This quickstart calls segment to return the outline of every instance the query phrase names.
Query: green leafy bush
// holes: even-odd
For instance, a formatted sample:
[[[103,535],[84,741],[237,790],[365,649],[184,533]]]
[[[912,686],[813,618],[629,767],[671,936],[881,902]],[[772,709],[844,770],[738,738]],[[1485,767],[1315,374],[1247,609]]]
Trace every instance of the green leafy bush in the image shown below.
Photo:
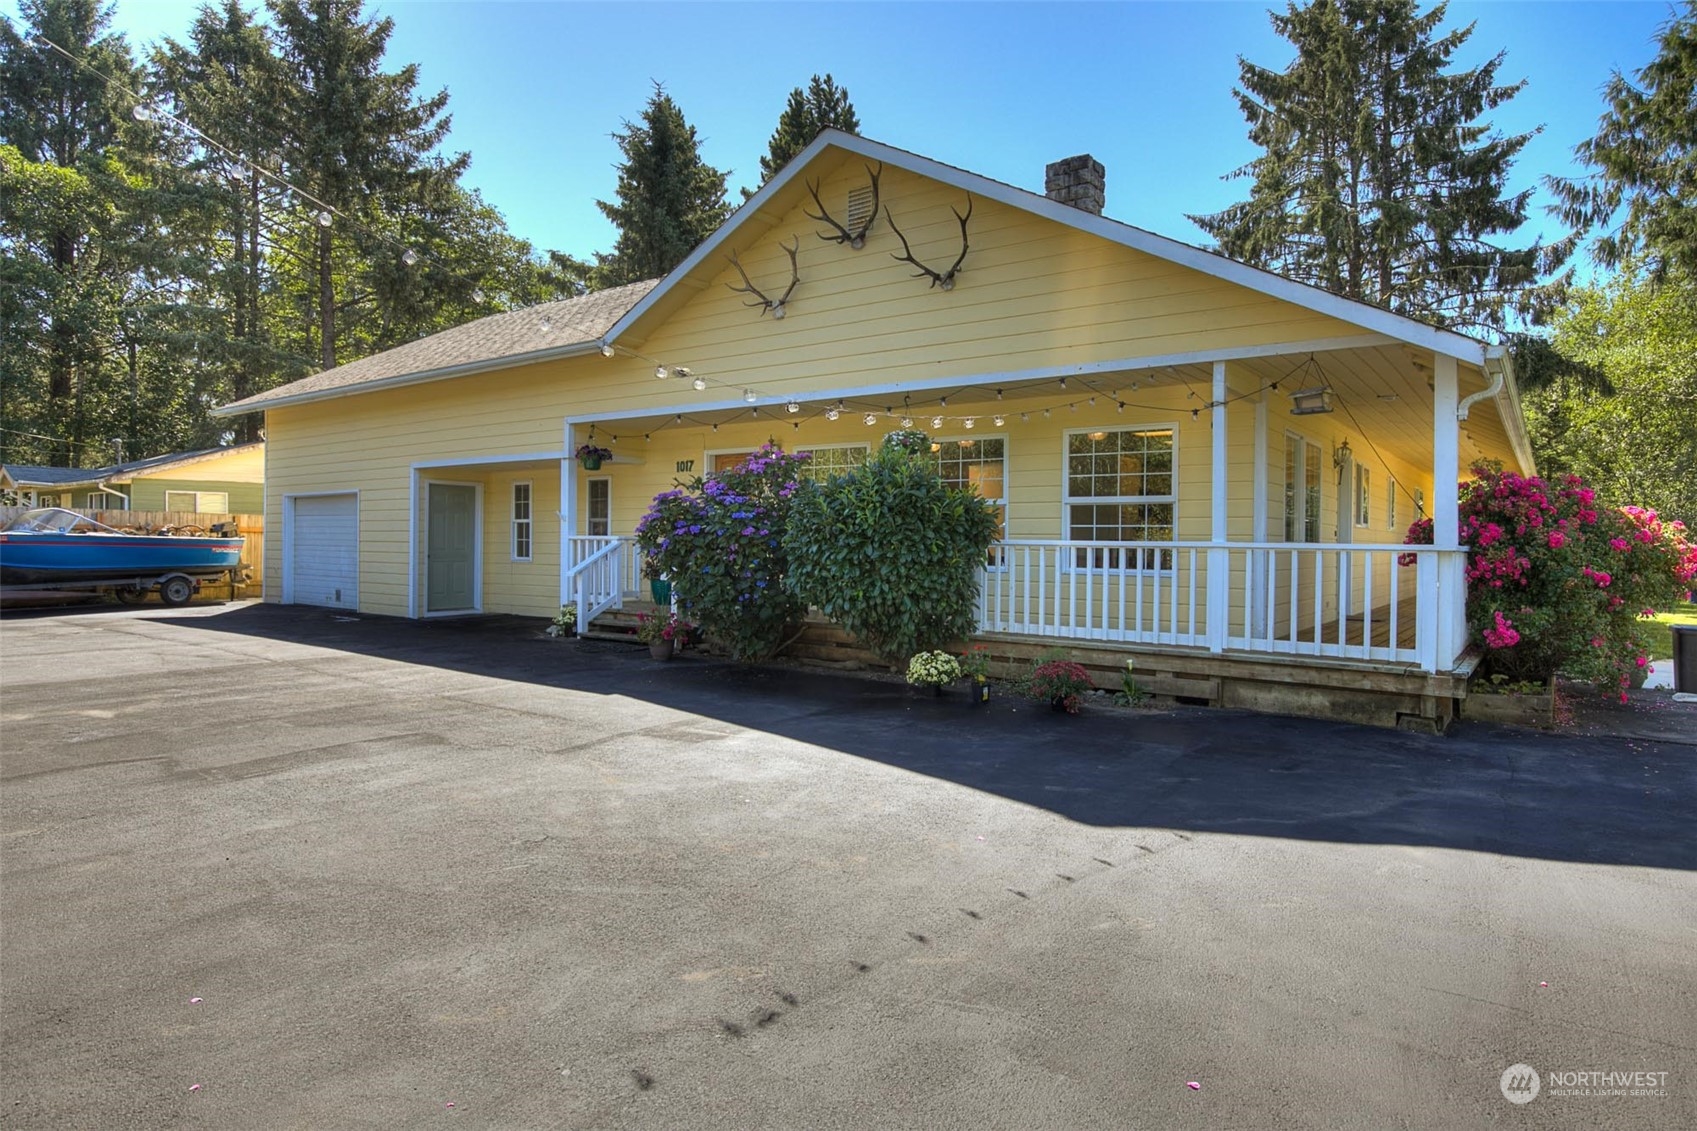
[[[861,467],[797,495],[783,543],[790,564],[787,581],[798,598],[820,609],[896,668],[915,653],[939,649],[972,633],[976,627],[977,574],[997,533],[996,511],[974,492],[949,486],[931,463],[925,445],[913,442],[914,433],[895,433],[900,442],[888,442]]]
[[[637,545],[652,565],[671,581],[675,602],[708,638],[725,646],[734,659],[751,662],[772,656],[805,613],[805,605],[784,585],[788,566],[783,537],[792,504],[803,486],[798,471],[806,455],[791,455],[768,443],[736,467],[693,479],[682,488],[658,494],[636,530]]]

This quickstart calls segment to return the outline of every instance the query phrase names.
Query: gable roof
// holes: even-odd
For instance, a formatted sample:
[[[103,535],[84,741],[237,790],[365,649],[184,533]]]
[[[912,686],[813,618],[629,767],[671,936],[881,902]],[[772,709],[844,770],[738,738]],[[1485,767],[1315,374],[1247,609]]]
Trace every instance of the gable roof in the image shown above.
[[[262,442],[164,454],[100,468],[84,469],[10,464],[0,465],[4,480],[13,486],[58,488],[101,485],[108,482],[128,480],[139,474],[166,469],[179,464],[188,464],[245,450],[259,446]]]
[[[659,281],[649,280],[481,318],[214,409],[212,415],[225,416],[351,393],[454,377],[595,351],[609,328]]]
[[[944,163],[831,127],[821,133],[609,329],[604,340],[613,342],[643,318],[666,294],[799,176],[825,149],[834,148],[903,169],[1249,289],[1478,366],[1484,363],[1487,345],[1471,337],[1437,327],[1174,240]]]
[[[729,241],[829,148],[892,165],[1155,257],[1478,367],[1486,362],[1487,345],[1471,337],[1432,326],[1142,229],[1064,204],[1044,196],[857,135],[827,128],[665,277],[483,318],[213,409],[213,416],[226,416],[410,384],[446,379],[589,353],[616,342],[646,316],[697,267]],[[568,336],[560,344],[537,346],[563,331]]]

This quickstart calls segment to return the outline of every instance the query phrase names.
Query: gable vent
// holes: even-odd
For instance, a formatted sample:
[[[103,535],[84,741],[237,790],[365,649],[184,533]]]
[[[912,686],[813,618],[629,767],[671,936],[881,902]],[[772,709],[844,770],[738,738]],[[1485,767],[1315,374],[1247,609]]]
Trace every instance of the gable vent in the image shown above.
[[[850,190],[848,196],[845,225],[850,231],[857,231],[870,219],[875,198],[872,186],[869,184]]]

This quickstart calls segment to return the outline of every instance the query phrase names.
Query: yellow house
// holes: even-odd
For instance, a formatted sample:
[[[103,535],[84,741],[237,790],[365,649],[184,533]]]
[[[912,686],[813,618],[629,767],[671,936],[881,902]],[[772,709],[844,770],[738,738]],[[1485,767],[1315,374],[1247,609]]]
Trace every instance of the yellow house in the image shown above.
[[[641,584],[629,537],[652,497],[680,479],[725,465],[767,440],[812,453],[821,474],[854,463],[887,432],[910,424],[931,434],[943,473],[997,501],[1004,534],[982,579],[981,625],[991,638],[1153,649],[1206,673],[1209,658],[1319,669],[1321,685],[1411,677],[1412,713],[1438,713],[1466,643],[1454,484],[1465,463],[1482,456],[1533,471],[1509,359],[1500,348],[1333,295],[1104,217],[1102,167],[1086,156],[1052,164],[1041,196],[863,138],[827,130],[666,278],[483,319],[238,402],[220,412],[265,411],[269,455],[266,599],[416,617],[497,611],[546,617],[573,600],[586,621],[636,595]],[[1437,545],[1402,547],[1406,526],[1423,512],[1435,518]],[[591,469],[573,456],[585,444],[613,454]]]
[[[12,465],[0,466],[0,489],[29,505],[62,506],[73,509],[191,512],[214,514],[262,514],[264,502],[265,444],[253,443],[163,455],[95,469],[77,469]]]

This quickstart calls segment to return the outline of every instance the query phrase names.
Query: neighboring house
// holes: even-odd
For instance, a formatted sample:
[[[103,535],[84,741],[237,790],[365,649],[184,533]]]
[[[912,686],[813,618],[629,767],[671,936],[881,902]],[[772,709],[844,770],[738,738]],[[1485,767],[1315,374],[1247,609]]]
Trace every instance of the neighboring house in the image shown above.
[[[190,512],[224,514],[262,514],[264,504],[265,444],[253,443],[157,456],[97,469],[76,469],[0,464],[0,489],[25,505],[60,506],[80,510],[127,510],[149,512]]]
[[[1453,676],[1466,644],[1454,481],[1479,456],[1533,471],[1509,360],[1502,350],[1101,217],[1102,167],[1083,157],[1052,165],[1044,197],[858,137],[827,130],[666,278],[483,319],[222,407],[221,414],[265,410],[269,460],[266,599],[417,617],[484,611],[544,616],[575,599],[586,621],[639,589],[629,537],[652,497],[678,479],[734,461],[766,440],[813,453],[821,473],[852,464],[905,420],[933,434],[942,471],[997,502],[1005,535],[983,577],[982,626],[999,640],[1141,649],[1217,702],[1264,703],[1244,687],[1272,671],[1322,697],[1390,688],[1399,712],[1443,723],[1461,683]],[[1422,508],[1435,516],[1438,544],[1406,551],[1397,543]],[[571,454],[587,442],[616,453],[597,470],[585,471]]]

